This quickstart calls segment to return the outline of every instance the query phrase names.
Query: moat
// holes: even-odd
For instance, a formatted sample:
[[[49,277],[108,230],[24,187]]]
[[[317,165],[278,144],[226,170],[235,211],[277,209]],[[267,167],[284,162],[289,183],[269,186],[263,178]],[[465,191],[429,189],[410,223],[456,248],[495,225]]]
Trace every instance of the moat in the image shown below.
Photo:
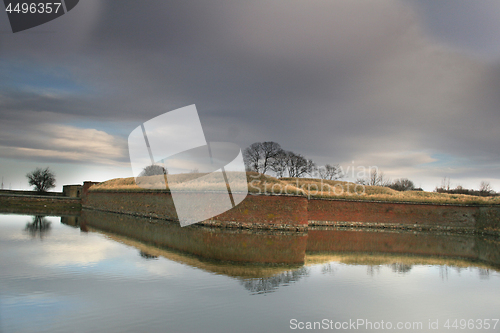
[[[268,231],[211,228],[196,226],[182,228],[175,224],[119,214],[83,210],[80,215],[53,216],[6,214],[0,215],[0,332],[82,332],[95,331],[118,332],[287,332],[300,323],[321,322],[326,319],[341,323],[360,319],[373,322],[422,323],[421,332],[436,331],[428,327],[430,322],[439,322],[441,332],[446,320],[493,319],[498,318],[500,282],[500,242],[497,237],[440,232],[390,231],[347,228],[311,227],[306,232]],[[362,325],[358,331],[372,331]]]

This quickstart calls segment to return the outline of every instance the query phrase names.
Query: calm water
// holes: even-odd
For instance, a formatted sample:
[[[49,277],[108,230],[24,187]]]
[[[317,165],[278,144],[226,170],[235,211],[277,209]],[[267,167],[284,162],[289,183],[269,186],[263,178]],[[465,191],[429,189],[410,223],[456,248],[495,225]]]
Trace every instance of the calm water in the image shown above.
[[[371,321],[372,328],[382,321],[405,325],[421,322],[423,328],[400,331],[436,332],[465,330],[444,328],[447,319],[475,319],[474,329],[465,331],[500,331],[500,323],[493,329],[479,329],[477,320],[500,318],[500,241],[494,238],[420,233],[397,233],[315,229],[303,234],[281,233],[253,233],[241,231],[223,231],[196,227],[180,228],[174,225],[111,214],[86,212],[80,217],[37,217],[26,215],[0,215],[0,332],[288,332],[300,322],[319,322],[325,319],[340,323],[359,320]],[[428,329],[429,321],[438,323],[438,330]],[[376,331],[360,324],[357,331]]]

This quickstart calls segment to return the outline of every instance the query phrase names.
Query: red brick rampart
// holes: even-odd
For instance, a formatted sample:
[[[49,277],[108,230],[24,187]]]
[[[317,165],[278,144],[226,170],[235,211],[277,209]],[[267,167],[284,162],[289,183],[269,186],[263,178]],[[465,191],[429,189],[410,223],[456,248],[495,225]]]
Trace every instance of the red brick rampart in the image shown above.
[[[373,202],[363,201],[329,200],[317,199],[310,199],[308,207],[308,215],[309,225],[332,226],[372,227],[381,228],[396,228],[426,230],[443,229],[461,231],[474,231],[478,207],[412,203]]]
[[[231,210],[200,223],[208,226],[282,230],[303,230],[310,226],[361,227],[392,229],[441,230],[470,233],[481,232],[496,234],[500,233],[500,206],[471,206],[407,203],[312,199],[300,196],[268,195],[248,195],[245,200]],[[177,221],[177,217],[174,204],[170,193],[150,191],[133,192],[117,191],[89,191],[85,186],[82,201],[83,208]]]
[[[307,198],[298,196],[284,196],[248,195],[246,199],[234,208],[210,219],[199,223],[208,226],[282,230],[305,230],[308,225]],[[82,207],[104,211],[176,221],[177,216],[171,194],[167,192],[149,192],[145,191],[137,192],[109,191],[89,191],[83,196]],[[220,194],[225,196],[228,194]]]

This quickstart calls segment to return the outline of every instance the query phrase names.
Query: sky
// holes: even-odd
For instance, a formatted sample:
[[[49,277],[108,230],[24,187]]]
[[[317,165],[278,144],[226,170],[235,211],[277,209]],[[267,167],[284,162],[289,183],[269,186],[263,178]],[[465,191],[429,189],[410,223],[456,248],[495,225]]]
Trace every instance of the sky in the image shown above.
[[[500,191],[500,132],[496,129],[500,121],[500,1],[422,0],[345,0],[201,1],[82,0],[73,10],[55,20],[19,33],[12,33],[5,13],[0,13],[0,172],[4,188],[27,189],[26,173],[37,167],[49,167],[57,174],[57,191],[64,185],[132,176],[126,137],[140,124],[163,113],[192,104],[196,105],[207,140],[232,142],[244,148],[254,142],[275,141],[283,147],[313,159],[318,165],[335,164],[359,171],[374,165],[390,179],[408,178],[430,192],[446,177],[450,178],[452,187],[459,185],[477,189],[481,181],[488,181],[494,190]],[[353,180],[358,177],[351,172],[346,179]]]

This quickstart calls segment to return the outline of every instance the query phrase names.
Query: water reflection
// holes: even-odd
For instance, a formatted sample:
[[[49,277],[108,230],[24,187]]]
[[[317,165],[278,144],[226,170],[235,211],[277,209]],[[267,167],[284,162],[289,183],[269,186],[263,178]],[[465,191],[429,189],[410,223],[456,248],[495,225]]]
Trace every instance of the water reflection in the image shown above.
[[[78,216],[61,216],[61,223],[63,223],[63,224],[77,228],[80,228],[80,217]]]
[[[410,272],[413,266],[409,264],[396,262],[390,265],[393,272],[401,274],[404,274]]]
[[[81,215],[80,226],[108,234],[112,237],[120,236],[122,241],[131,240],[159,249],[175,250],[183,254],[193,255],[202,260],[209,261],[253,263],[300,265],[304,263],[307,240],[307,233],[281,231],[277,232],[259,232],[237,229],[218,229],[194,225],[181,228],[178,224],[166,221],[154,220],[126,215],[84,210]],[[149,254],[153,254],[154,249],[149,249]]]
[[[389,266],[394,272],[403,274],[408,272],[416,265],[444,265],[454,267],[464,268],[472,266],[487,269],[500,270],[500,238],[480,235],[470,235],[429,232],[399,231],[372,231],[364,229],[309,228],[305,263],[323,263],[331,261],[341,262],[346,264],[367,265],[369,275],[373,275],[379,265]]]
[[[296,282],[303,277],[307,276],[309,273],[309,269],[306,267],[302,267],[296,270],[286,271],[281,273],[270,277],[257,278],[253,279],[245,279],[241,281],[242,285],[253,294],[261,294],[273,292],[277,290],[281,286],[286,286],[292,283]]]
[[[24,230],[33,238],[38,238],[43,239],[49,233],[51,226],[51,222],[46,219],[45,216],[38,215],[34,215],[36,216],[33,216],[33,221],[27,223]]]
[[[470,267],[477,267],[480,279],[488,279],[491,271],[498,271],[500,267],[500,239],[488,236],[448,234],[444,233],[391,231],[385,232],[362,229],[310,228],[307,232],[263,232],[234,229],[219,229],[196,226],[181,228],[175,223],[117,214],[84,210],[80,216],[61,216],[61,223],[81,230],[101,233],[114,240],[137,248],[139,256],[146,260],[156,260],[162,257],[207,271],[236,278],[252,294],[275,292],[279,287],[293,283],[308,275],[308,267],[320,264],[322,274],[333,275],[338,268],[334,263],[366,266],[366,275],[374,277],[379,274],[382,267],[387,267],[397,275],[406,276],[418,265],[439,265],[441,279],[447,279],[449,268],[458,273]],[[31,237],[43,239],[51,228],[51,224],[44,216],[35,215],[32,222],[26,224],[25,230]]]
[[[158,256],[157,255],[153,255],[146,252],[142,250],[140,250],[139,253],[139,255],[143,258],[148,260],[153,259],[158,259]]]
[[[252,294],[264,294],[272,292],[308,276],[310,267],[320,264],[322,274],[333,275],[338,268],[334,263],[366,266],[366,275],[374,277],[380,274],[382,268],[386,267],[399,276],[408,276],[415,266],[428,265],[436,265],[445,270],[440,273],[443,279],[448,275],[447,269],[461,270],[470,267],[477,267],[481,278],[486,278],[491,270],[499,270],[500,241],[496,238],[479,236],[424,232],[374,232],[360,229],[352,230],[329,228],[311,228],[306,233],[239,230],[209,228],[195,225],[183,228],[174,223],[103,212],[83,211],[80,220],[80,228],[104,234],[114,240],[137,248],[141,257],[147,260],[156,259],[162,257],[206,271],[231,277],[238,280],[240,284]]]
[[[500,302],[496,294],[500,287],[500,276],[496,259],[498,255],[498,239],[475,236],[428,233],[397,233],[354,230],[310,229],[307,234],[295,235],[287,233],[257,233],[239,230],[211,230],[207,228],[189,228],[183,231],[150,219],[134,219],[121,215],[92,213],[78,218],[57,218],[52,215],[41,219],[51,223],[50,236],[42,242],[27,242],[28,235],[22,231],[28,218],[24,216],[5,215],[0,217],[1,267],[9,267],[0,271],[0,312],[2,316],[1,330],[7,332],[49,332],[96,331],[96,327],[105,332],[288,332],[290,319],[321,321],[324,317],[342,322],[356,317],[371,320],[422,322],[448,317],[471,318],[496,318]],[[284,258],[295,263],[271,262]],[[272,258],[281,251],[288,254]],[[265,257],[268,263],[258,262]]]

